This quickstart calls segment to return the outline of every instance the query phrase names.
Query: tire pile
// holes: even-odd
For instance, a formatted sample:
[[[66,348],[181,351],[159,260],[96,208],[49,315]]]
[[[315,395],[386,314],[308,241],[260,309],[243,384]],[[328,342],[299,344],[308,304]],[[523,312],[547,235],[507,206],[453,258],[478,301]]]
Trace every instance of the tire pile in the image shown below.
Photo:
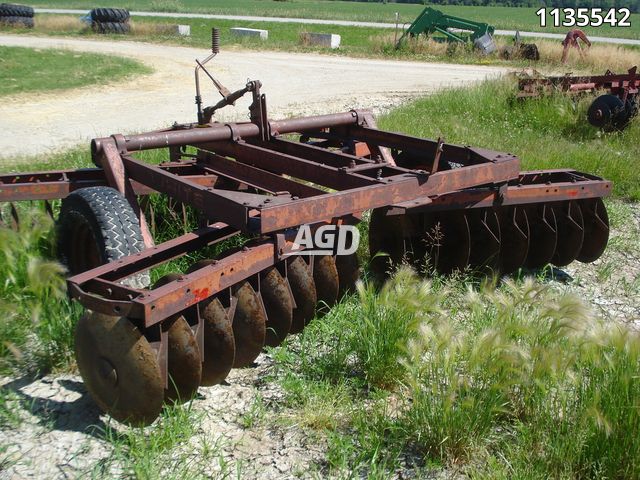
[[[12,26],[26,28],[34,28],[34,12],[33,8],[27,6],[5,3],[0,3],[0,26]]]
[[[129,22],[130,16],[129,10],[112,8],[97,8],[90,11],[91,22],[93,31],[97,33],[106,34],[114,33],[117,34],[127,34],[130,30],[130,26]]]

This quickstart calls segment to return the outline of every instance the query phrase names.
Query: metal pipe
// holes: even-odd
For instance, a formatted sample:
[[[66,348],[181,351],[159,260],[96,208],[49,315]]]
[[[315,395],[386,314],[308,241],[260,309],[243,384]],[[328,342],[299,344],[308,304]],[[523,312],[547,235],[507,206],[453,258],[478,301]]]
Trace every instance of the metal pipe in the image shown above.
[[[153,132],[136,135],[124,136],[126,148],[129,152],[182,145],[192,145],[233,139],[239,136],[245,138],[256,137],[261,134],[258,125],[251,123],[221,124],[215,123],[204,127],[198,127],[160,132]],[[283,134],[346,125],[356,124],[361,115],[356,110],[342,113],[273,121],[269,122],[271,134]],[[91,148],[94,156],[102,150],[103,143],[111,139],[107,137],[92,140]]]

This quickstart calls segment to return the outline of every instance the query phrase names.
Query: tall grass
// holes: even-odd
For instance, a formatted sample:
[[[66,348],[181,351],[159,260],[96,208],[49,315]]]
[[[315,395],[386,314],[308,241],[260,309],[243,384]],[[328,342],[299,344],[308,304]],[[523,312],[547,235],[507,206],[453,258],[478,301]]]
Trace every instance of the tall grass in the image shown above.
[[[5,372],[18,367],[46,372],[52,369],[68,367],[71,361],[71,353],[73,342],[73,326],[80,313],[81,309],[66,299],[64,268],[54,260],[55,248],[53,222],[43,211],[33,208],[20,211],[20,224],[18,229],[0,224],[0,318],[0,370]]]
[[[484,56],[475,51],[471,44],[439,42],[422,35],[404,40],[400,48],[396,49],[396,34],[384,31],[368,37],[371,51],[381,55],[395,57],[409,57],[430,61],[446,61],[460,63],[473,63],[500,64],[512,66],[528,66],[544,70],[551,73],[564,74],[568,72],[595,74],[603,74],[608,70],[623,73],[640,62],[640,51],[636,48],[612,45],[596,45],[584,50],[584,55],[580,56],[577,50],[573,49],[566,64],[561,63],[562,47],[559,41],[540,39],[524,39],[524,43],[536,43],[540,54],[540,61],[533,61],[521,58],[516,55],[510,60],[503,59],[503,51],[513,46],[512,37],[495,37],[497,49],[494,53]]]
[[[478,288],[464,288],[462,283],[420,280],[408,269],[401,269],[378,296],[373,288],[361,285],[358,296],[342,305],[341,315],[323,317],[304,334],[299,348],[294,344],[275,354],[283,369],[283,387],[296,398],[291,405],[303,412],[320,398],[331,397],[325,390],[334,384],[338,396],[347,399],[333,407],[332,417],[349,419],[318,427],[328,432],[334,468],[389,472],[396,468],[400,459],[412,453],[419,468],[437,461],[463,470],[471,476],[514,478],[636,478],[640,473],[640,335],[624,326],[601,323],[577,298],[529,279],[519,282],[509,280],[496,287],[488,283]],[[403,319],[404,325],[399,336],[393,319]],[[382,368],[371,367],[370,360],[390,372],[381,376]],[[338,372],[351,380],[340,383]],[[375,321],[380,314],[388,321]]]

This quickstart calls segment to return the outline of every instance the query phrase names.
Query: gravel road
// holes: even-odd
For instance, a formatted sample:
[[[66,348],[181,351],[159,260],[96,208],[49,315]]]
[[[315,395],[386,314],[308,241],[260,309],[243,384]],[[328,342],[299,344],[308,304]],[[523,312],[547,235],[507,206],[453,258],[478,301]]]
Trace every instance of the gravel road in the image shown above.
[[[195,58],[206,58],[207,50],[123,41],[106,41],[28,36],[0,35],[0,45],[40,48],[62,48],[76,51],[112,54],[136,59],[152,67],[156,73],[116,84],[97,88],[87,87],[62,93],[29,94],[3,98],[0,105],[0,160],[21,155],[40,155],[88,141],[93,137],[165,127],[175,122],[195,121],[193,66]],[[272,118],[337,112],[357,108],[373,108],[378,114],[415,96],[424,95],[446,86],[466,84],[502,74],[507,69],[495,67],[356,59],[334,56],[236,50],[228,49],[219,54],[210,70],[232,91],[242,87],[247,78],[262,80]],[[238,109],[228,108],[220,112],[219,120],[246,120],[249,98],[237,103]],[[220,98],[208,80],[203,89],[204,101],[212,104]]]
[[[392,29],[397,27],[395,23],[366,22],[356,21],[314,19],[295,18],[285,17],[267,17],[236,15],[225,15],[194,13],[141,12],[135,11],[131,11],[131,16],[175,18],[191,18],[214,19],[258,22],[289,23],[333,25],[363,27]],[[640,40],[620,38],[593,36],[588,37],[593,41],[603,43],[607,43],[631,45],[640,45]],[[553,33],[520,31],[521,37],[537,38],[564,39],[565,34]],[[34,9],[38,13],[71,14],[84,15],[88,14],[87,10],[67,9]],[[495,34],[501,36],[514,36],[517,32],[513,30],[495,30]]]

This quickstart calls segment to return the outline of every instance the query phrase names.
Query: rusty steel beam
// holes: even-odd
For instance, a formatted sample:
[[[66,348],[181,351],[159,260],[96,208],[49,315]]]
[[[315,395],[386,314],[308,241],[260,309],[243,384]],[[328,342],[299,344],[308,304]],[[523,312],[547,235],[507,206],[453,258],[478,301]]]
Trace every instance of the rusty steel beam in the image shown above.
[[[593,176],[572,170],[543,170],[539,171],[524,172],[517,180],[510,181],[506,189],[497,190],[488,188],[472,188],[449,194],[427,197],[413,201],[395,204],[390,207],[388,214],[397,215],[427,211],[440,211],[526,204],[545,202],[554,202],[606,197],[610,195],[612,190],[612,182]]]
[[[543,92],[555,90],[574,92],[580,92],[596,90],[610,90],[611,92],[626,91],[630,94],[637,94],[640,90],[640,77],[637,73],[637,67],[632,67],[626,74],[615,74],[608,71],[605,75],[595,76],[573,76],[567,75],[554,77],[532,78],[524,78],[519,80],[519,98],[539,96]]]
[[[200,161],[208,166],[207,169],[218,175],[241,182],[267,192],[275,194],[279,192],[287,192],[294,196],[303,197],[308,197],[326,193],[317,188],[291,180],[280,175],[239,162],[234,161],[214,153],[201,150]]]
[[[357,212],[417,199],[418,198],[447,193],[479,185],[500,185],[518,176],[519,162],[517,158],[513,157],[497,163],[490,163],[435,173],[431,175],[408,174],[385,178],[385,183],[341,192],[337,192],[320,197],[301,199],[294,203],[261,208],[261,227],[263,232],[274,231],[306,223],[340,217],[352,212]]]
[[[244,163],[267,170],[286,174],[296,178],[315,183],[332,189],[341,190],[366,186],[376,184],[375,180],[363,176],[348,174],[345,169],[322,164],[303,158],[274,151],[265,146],[259,146],[241,141],[236,142],[221,142],[214,144],[207,144],[206,148],[223,155],[232,157]]]
[[[0,202],[39,200],[51,200],[64,198],[74,191],[83,188],[109,185],[102,169],[88,168],[89,169],[67,170],[12,174],[0,174]],[[217,179],[215,175],[192,164],[186,164],[180,165],[173,164],[169,165],[160,165],[159,168],[205,187],[213,187]],[[132,185],[136,195],[146,195],[156,191],[153,189],[134,181]]]
[[[348,135],[358,140],[386,147],[419,151],[424,158],[435,158],[439,148],[439,144],[437,141],[429,140],[398,133],[382,131],[362,126],[354,126],[349,129]],[[445,143],[442,147],[442,160],[465,165],[473,165],[488,162],[500,161],[506,158],[517,158],[513,155],[508,153],[503,153],[485,149],[468,147]]]

